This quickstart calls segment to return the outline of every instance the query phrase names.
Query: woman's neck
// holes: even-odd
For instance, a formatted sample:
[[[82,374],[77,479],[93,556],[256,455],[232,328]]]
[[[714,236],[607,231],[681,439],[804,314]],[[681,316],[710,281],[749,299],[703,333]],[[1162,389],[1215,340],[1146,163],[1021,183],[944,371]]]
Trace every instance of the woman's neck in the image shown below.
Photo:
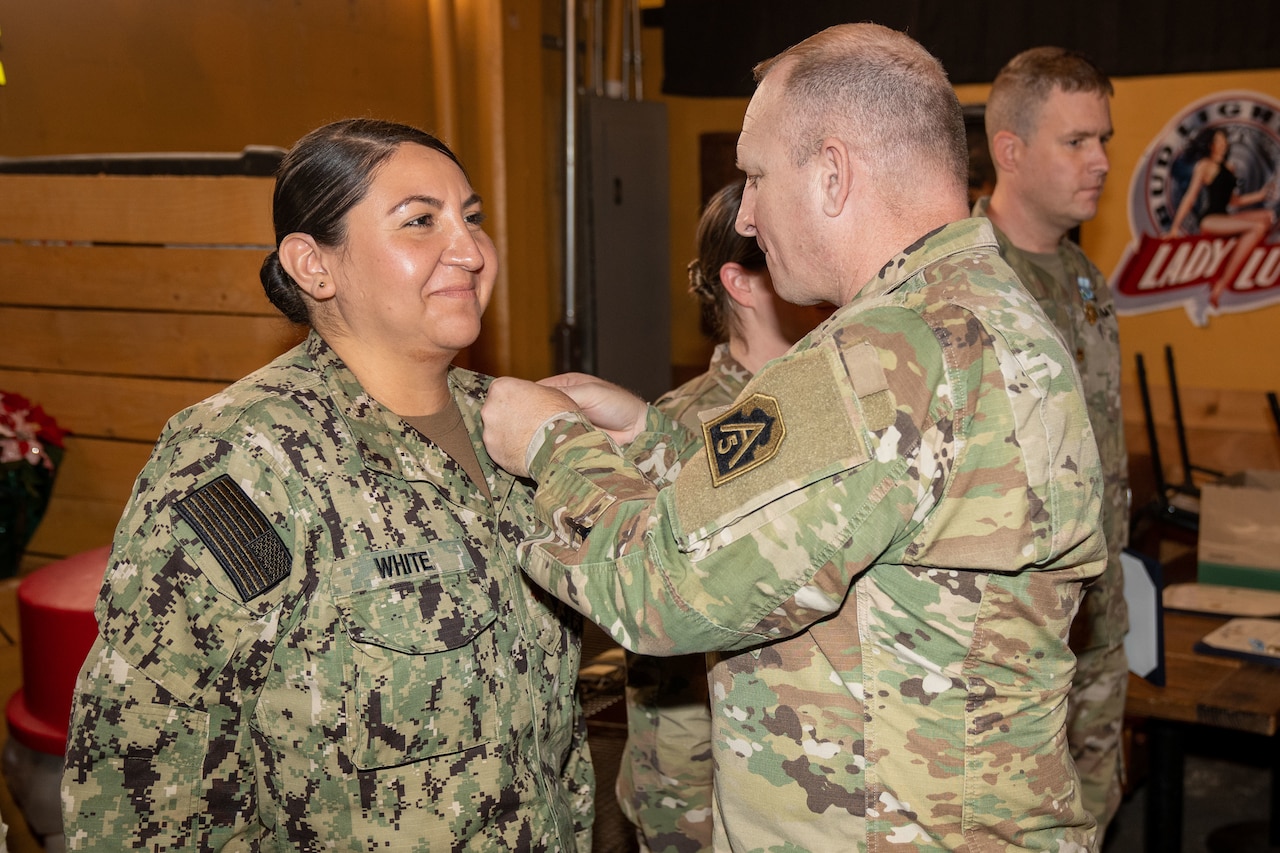
[[[756,373],[767,362],[787,352],[791,346],[774,329],[754,328],[740,333],[732,334],[729,341],[729,352],[738,363],[752,374]]]
[[[434,414],[442,410],[450,401],[448,375],[451,363],[443,354],[438,359],[413,360],[400,353],[394,353],[361,345],[348,338],[325,339],[356,377],[367,394],[389,410],[399,415],[417,416]]]

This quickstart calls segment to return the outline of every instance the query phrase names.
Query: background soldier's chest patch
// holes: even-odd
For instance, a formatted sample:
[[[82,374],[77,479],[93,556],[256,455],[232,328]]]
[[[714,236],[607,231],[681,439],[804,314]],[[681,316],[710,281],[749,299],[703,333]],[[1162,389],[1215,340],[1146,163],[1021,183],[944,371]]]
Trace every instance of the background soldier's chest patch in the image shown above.
[[[248,601],[274,586],[289,575],[291,560],[290,554],[266,516],[228,475],[224,474],[176,502],[175,508],[217,560],[234,584],[243,601]]]
[[[785,435],[785,426],[777,400],[771,396],[757,393],[703,425],[704,436],[713,487],[717,487],[726,482],[763,464],[776,455]]]

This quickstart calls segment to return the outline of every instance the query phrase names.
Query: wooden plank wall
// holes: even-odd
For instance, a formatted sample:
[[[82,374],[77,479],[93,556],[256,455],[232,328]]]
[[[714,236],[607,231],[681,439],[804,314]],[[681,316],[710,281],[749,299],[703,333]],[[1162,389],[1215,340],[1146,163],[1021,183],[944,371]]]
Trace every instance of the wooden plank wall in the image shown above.
[[[263,294],[257,271],[272,243],[270,178],[232,177],[0,175],[0,366],[0,388],[29,396],[71,432],[50,507],[24,558],[23,571],[109,542],[134,480],[168,417],[269,361],[302,338],[303,332],[279,316]]]

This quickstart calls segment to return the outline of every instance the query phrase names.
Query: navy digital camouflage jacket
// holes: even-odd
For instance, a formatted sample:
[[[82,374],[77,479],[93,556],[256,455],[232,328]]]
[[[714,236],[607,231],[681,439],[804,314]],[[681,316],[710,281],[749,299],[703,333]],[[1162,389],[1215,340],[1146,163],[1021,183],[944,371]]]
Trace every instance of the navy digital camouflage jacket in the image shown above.
[[[97,614],[101,634],[78,679],[62,791],[66,840],[71,850],[589,850],[594,791],[584,723],[575,692],[580,648],[579,617],[532,584],[514,566],[515,547],[534,522],[530,489],[493,465],[480,442],[479,411],[489,379],[454,368],[449,381],[479,455],[492,501],[485,498],[450,457],[364,393],[353,374],[316,334],[252,376],[172,418],[160,438],[119,524]]]

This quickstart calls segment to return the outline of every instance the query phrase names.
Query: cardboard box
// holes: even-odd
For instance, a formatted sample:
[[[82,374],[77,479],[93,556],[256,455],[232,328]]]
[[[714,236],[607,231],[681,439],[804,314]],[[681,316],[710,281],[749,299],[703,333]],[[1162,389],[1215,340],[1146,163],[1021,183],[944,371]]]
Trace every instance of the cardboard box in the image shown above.
[[[1280,590],[1280,470],[1248,470],[1224,478],[1201,488],[1198,552],[1198,581],[1204,583]]]

